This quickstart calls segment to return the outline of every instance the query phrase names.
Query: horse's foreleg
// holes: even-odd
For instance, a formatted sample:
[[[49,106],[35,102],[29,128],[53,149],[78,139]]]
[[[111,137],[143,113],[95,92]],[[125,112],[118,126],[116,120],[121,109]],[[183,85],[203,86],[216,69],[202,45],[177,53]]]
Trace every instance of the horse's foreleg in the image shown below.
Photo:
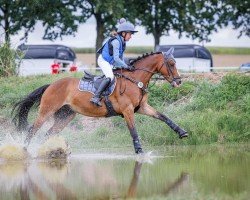
[[[143,152],[140,142],[138,134],[135,127],[135,122],[133,109],[127,109],[123,114],[127,124],[129,130],[132,138],[133,138],[133,143],[136,155],[137,154],[143,153]]]
[[[133,177],[132,179],[127,193],[127,197],[130,198],[135,198],[136,196],[137,191],[137,187],[139,179],[140,171],[141,173],[142,162],[135,161],[137,162],[135,164]]]
[[[173,122],[172,120],[163,114],[157,111],[152,107],[146,103],[142,105],[138,111],[138,113],[149,116],[153,117],[160,120],[164,122],[173,130],[178,134],[181,139],[188,136],[188,135],[187,131],[186,131]]]

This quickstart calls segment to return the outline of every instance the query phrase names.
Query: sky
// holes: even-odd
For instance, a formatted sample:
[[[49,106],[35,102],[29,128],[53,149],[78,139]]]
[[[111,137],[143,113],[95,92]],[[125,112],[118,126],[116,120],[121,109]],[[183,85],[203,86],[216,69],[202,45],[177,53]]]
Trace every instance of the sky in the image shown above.
[[[64,36],[62,41],[60,38],[53,42],[47,40],[43,40],[42,37],[44,32],[44,28],[43,28],[41,23],[38,23],[35,28],[34,32],[30,33],[28,40],[26,44],[62,44],[71,47],[83,48],[86,47],[95,47],[96,35],[96,23],[93,18],[88,20],[85,24],[80,25],[77,32],[76,31],[75,37],[71,36]],[[234,30],[230,27],[226,27],[228,28],[221,29],[217,32],[213,33],[210,37],[211,41],[203,44],[206,46],[211,46],[234,47],[250,47],[250,38],[246,36],[242,36],[241,38],[237,38],[240,31]],[[132,38],[127,44],[127,46],[154,46],[154,41],[152,34],[146,35],[144,27],[136,26],[136,28],[139,32],[135,34]],[[202,45],[202,43],[199,43],[198,40],[192,40],[186,37],[178,38],[178,34],[172,31],[171,31],[169,36],[162,36],[160,42],[161,45],[182,44],[197,44]],[[17,47],[20,43],[20,39],[23,34],[20,31],[20,34],[11,37],[11,41],[12,45]]]

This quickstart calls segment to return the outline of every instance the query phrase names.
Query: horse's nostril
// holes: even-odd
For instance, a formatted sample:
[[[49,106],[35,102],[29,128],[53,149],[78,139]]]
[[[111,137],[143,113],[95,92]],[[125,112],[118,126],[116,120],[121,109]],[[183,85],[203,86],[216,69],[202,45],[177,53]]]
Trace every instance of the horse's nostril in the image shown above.
[[[181,84],[181,79],[177,79],[175,82],[179,85]]]

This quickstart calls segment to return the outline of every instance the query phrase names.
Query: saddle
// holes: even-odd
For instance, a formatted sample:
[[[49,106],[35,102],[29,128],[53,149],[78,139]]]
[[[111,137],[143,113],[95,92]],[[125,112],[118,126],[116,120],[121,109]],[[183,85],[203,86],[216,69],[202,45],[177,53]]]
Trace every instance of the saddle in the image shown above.
[[[81,78],[79,82],[78,89],[81,91],[85,91],[89,92],[93,94],[95,94],[95,93],[103,79],[105,79],[105,75],[97,76],[94,75],[87,71],[84,71],[84,77]],[[103,93],[102,96],[109,96],[113,93],[116,83],[116,78],[113,79],[113,80],[107,88]]]

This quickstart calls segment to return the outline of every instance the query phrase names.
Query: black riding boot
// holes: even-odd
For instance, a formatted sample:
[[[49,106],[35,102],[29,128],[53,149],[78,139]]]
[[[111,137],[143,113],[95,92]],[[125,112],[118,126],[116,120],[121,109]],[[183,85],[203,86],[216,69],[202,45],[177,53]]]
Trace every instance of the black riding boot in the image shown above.
[[[111,80],[109,79],[111,78],[107,78],[105,79],[101,82],[101,83],[99,87],[95,93],[95,94],[91,99],[90,101],[94,104],[98,106],[102,106],[101,101],[100,103],[101,99],[101,96],[103,92],[108,86],[109,85]]]

